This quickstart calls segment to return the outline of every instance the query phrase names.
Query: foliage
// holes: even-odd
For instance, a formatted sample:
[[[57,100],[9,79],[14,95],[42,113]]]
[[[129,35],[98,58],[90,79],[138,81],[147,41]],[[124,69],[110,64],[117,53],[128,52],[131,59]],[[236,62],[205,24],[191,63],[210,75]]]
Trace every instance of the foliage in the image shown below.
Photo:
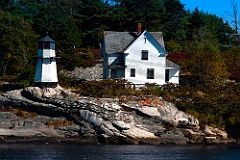
[[[82,49],[73,49],[75,48],[67,50],[66,50],[60,54],[59,53],[60,58],[58,62],[59,69],[65,69],[70,71],[74,70],[75,67],[91,67],[99,63],[100,55],[100,54],[98,51],[94,53],[94,50],[81,48]],[[99,55],[96,55],[97,54]]]
[[[95,59],[94,58],[94,56],[90,49],[89,50],[88,48],[86,57],[91,60]]]
[[[240,99],[238,95],[240,90],[239,84],[225,83],[224,85],[220,85],[216,87],[213,86],[206,89],[199,87],[193,87],[188,85],[186,86],[181,85],[181,86],[166,85],[165,88],[166,94],[162,95],[164,99],[171,102],[175,104],[178,109],[182,110],[191,114],[198,118],[201,124],[206,124],[218,127],[223,128],[230,124],[235,125],[239,124],[239,120],[237,115],[240,114],[238,110],[240,106]]]
[[[47,121],[45,124],[48,128],[52,126],[55,128],[69,126],[74,124],[74,122],[73,121],[63,120],[61,121],[52,121],[54,122],[50,121]]]
[[[234,56],[232,57],[239,56],[240,56],[240,48],[238,47],[232,47],[228,49],[224,49],[223,51],[226,56],[230,57],[231,55],[231,57]]]
[[[72,78],[69,77],[63,74],[58,74],[58,76],[59,82],[58,82],[60,86],[62,86],[66,88],[76,87],[76,79]]]
[[[189,13],[188,18],[188,22],[189,22],[187,26],[187,29],[188,31],[186,35],[187,37],[187,39],[191,39],[195,38],[193,36],[197,34],[200,29],[204,27],[204,23],[203,16],[204,13],[199,11],[198,8],[195,8],[193,12],[191,13]]]
[[[182,49],[181,45],[180,45],[173,40],[169,40],[171,41],[167,41],[165,42],[166,48],[166,49],[169,53],[174,52],[181,52],[182,50]]]
[[[173,40],[177,42],[183,41],[185,38],[186,31],[185,27],[187,23],[187,17],[186,12],[184,9],[184,5],[178,0],[163,0],[164,8],[166,13],[163,18],[162,16],[163,21],[164,22],[162,22],[164,26],[163,26],[162,30],[165,36],[165,40]]]
[[[103,79],[105,80],[95,81],[89,81],[75,86],[76,90],[76,92],[80,94],[80,95],[98,97],[98,98],[105,97],[120,97],[125,96],[129,97],[134,96],[140,96],[151,95],[160,96],[165,94],[165,90],[163,90],[160,86],[156,86],[156,84],[146,84],[143,88],[139,90],[135,88],[135,86],[131,83],[123,79]]]
[[[142,23],[143,27],[143,29],[146,29],[150,31],[159,31],[162,27],[162,17],[164,17],[165,13],[164,6],[161,0],[113,0],[114,4],[111,12],[116,14],[112,22],[111,26],[114,30],[121,31],[137,31],[137,27],[136,24],[138,23]],[[150,10],[148,9],[151,8]],[[117,27],[119,26],[120,28]]]
[[[229,74],[227,70],[227,68],[224,62],[223,58],[220,53],[218,44],[214,38],[208,31],[201,28],[200,33],[196,33],[195,37],[195,41],[191,42],[188,49],[189,49],[190,55],[190,72],[195,84],[205,86],[209,85],[210,86],[214,85],[218,85],[228,78]]]
[[[37,116],[39,114],[35,112],[28,112],[21,109],[13,109],[13,112],[18,116],[22,118],[33,118]]]
[[[66,51],[66,53],[61,54],[60,65],[64,65],[64,68],[68,70],[72,70],[76,67],[79,67],[84,65],[84,63],[81,58],[79,53],[74,49],[73,49]],[[72,63],[69,63],[70,62]]]
[[[131,91],[130,87],[127,86],[127,84],[129,84],[126,80],[120,79],[104,79],[106,80],[96,81],[91,81],[84,83],[81,85],[79,87],[78,93],[82,95],[98,97],[107,97],[111,96],[116,97],[120,96],[124,94],[126,89],[129,88]]]
[[[32,60],[34,51],[36,50],[36,44],[33,42],[36,42],[36,36],[32,30],[31,26],[21,18],[19,17],[14,16],[7,12],[4,12],[0,10],[0,19],[2,23],[0,25],[0,61],[1,65],[0,72],[1,75],[8,74],[10,75],[22,72],[22,70],[26,69],[28,63]],[[15,65],[10,65],[13,64]]]

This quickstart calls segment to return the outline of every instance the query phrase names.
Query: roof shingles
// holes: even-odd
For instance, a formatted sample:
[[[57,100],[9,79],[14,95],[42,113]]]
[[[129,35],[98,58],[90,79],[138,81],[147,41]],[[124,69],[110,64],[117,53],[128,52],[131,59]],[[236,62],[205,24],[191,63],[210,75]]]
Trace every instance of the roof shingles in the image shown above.
[[[104,40],[106,48],[106,53],[110,54],[111,53],[117,53],[124,52],[125,50],[138,36],[136,32],[123,32],[109,31],[105,31],[104,34]],[[161,32],[150,32],[150,33],[155,40],[164,48],[164,44],[163,37]]]
[[[109,31],[105,31],[104,34],[104,38],[106,49],[106,53],[115,53],[124,52],[124,51],[127,47],[130,44],[136,39],[137,35],[132,32],[119,32]]]

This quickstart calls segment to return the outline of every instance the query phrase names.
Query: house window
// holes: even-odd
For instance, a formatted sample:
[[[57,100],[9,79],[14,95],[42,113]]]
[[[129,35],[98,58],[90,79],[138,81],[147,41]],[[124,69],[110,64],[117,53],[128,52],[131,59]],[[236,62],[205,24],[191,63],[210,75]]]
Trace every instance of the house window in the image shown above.
[[[148,60],[148,50],[142,50],[142,60]]]
[[[135,77],[135,68],[131,68],[130,71],[130,77]]]
[[[147,71],[147,79],[154,79],[154,69],[152,68],[148,68]]]
[[[169,82],[169,69],[166,69],[165,76],[165,82]]]

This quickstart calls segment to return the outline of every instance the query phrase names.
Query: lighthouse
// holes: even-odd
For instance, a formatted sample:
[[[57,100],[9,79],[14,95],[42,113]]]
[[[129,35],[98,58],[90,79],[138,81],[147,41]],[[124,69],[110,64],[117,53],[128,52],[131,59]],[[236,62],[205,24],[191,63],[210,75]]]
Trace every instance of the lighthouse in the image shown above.
[[[48,33],[46,36],[38,41],[38,45],[37,62],[36,66],[35,79],[34,81],[37,86],[46,88],[47,87],[56,87],[58,82],[57,71],[56,59],[55,48],[55,41],[48,36]]]

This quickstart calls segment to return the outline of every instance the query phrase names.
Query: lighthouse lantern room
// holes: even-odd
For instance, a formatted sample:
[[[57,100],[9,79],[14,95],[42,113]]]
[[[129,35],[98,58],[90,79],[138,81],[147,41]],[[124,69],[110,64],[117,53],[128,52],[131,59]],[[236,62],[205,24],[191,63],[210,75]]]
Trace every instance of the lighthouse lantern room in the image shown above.
[[[35,83],[37,86],[46,88],[47,87],[56,87],[58,82],[57,71],[56,59],[55,48],[55,41],[48,36],[48,33],[46,36],[38,41],[38,49],[37,60],[35,76]]]

